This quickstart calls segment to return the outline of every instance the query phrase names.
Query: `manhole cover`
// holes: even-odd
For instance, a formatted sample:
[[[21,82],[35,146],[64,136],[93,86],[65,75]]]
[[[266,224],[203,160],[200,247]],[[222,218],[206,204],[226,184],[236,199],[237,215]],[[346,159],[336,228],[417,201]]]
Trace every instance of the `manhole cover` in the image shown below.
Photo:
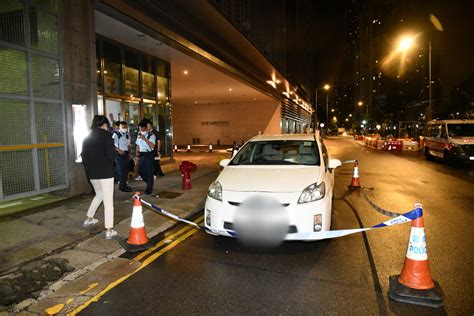
[[[176,192],[166,191],[162,191],[157,194],[160,198],[170,199],[174,199],[182,195],[182,193]]]

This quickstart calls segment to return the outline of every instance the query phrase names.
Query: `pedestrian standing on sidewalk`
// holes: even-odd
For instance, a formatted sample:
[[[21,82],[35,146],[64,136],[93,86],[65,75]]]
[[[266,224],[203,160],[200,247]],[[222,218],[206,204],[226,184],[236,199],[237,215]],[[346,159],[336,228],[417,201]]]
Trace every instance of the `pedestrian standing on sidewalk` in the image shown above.
[[[92,185],[96,194],[91,203],[87,213],[87,217],[83,224],[85,228],[97,224],[98,220],[94,216],[102,201],[104,205],[104,225],[106,229],[106,239],[110,239],[117,235],[117,231],[113,230],[114,220],[113,192],[114,190],[114,161],[116,154],[114,143],[111,133],[108,132],[109,124],[107,117],[100,115],[95,115],[93,119],[90,134],[84,139],[82,151],[81,155],[86,174]]]
[[[119,183],[119,189],[124,192],[130,192],[133,190],[127,185],[129,165],[130,155],[130,146],[131,142],[127,124],[124,120],[123,122],[119,122],[119,131],[114,132],[113,136],[115,148],[118,154],[115,160],[116,168],[116,177],[118,177]]]
[[[146,182],[146,189],[144,194],[151,195],[153,190],[154,180],[154,150],[156,142],[155,134],[148,132],[147,124],[149,121],[145,119],[139,123],[139,131],[136,143],[136,155],[138,158],[138,164],[139,174],[142,179]]]
[[[161,168],[160,161],[161,163],[161,151],[160,153],[161,145],[161,134],[157,131],[156,127],[154,127],[152,122],[148,122],[147,127],[148,127],[148,131],[153,133],[155,136],[156,142],[154,150],[154,178],[156,181],[156,176],[160,176],[160,177],[164,176],[164,174]]]

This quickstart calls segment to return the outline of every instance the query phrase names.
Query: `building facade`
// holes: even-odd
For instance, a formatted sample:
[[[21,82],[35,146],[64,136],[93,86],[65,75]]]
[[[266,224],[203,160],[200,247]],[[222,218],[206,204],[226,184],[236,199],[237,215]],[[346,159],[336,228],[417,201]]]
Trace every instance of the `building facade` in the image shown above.
[[[0,112],[2,119],[0,130],[0,202],[50,192],[65,195],[73,195],[91,192],[91,187],[85,176],[80,157],[82,141],[95,114],[104,114],[112,121],[127,121],[133,130],[141,119],[150,118],[162,134],[162,155],[172,157],[172,142],[225,143],[245,140],[257,133],[288,133],[303,132],[310,124],[312,112],[309,99],[296,78],[291,78],[271,62],[277,55],[265,56],[209,1],[172,1],[86,0],[82,1],[38,0],[5,0],[0,2]]]

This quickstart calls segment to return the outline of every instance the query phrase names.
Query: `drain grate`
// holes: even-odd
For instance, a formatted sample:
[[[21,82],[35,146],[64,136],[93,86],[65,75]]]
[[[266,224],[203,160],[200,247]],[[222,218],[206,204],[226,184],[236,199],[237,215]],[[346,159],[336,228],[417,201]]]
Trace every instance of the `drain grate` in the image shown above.
[[[169,199],[174,199],[182,195],[183,193],[168,191],[162,191],[157,194],[160,198]]]

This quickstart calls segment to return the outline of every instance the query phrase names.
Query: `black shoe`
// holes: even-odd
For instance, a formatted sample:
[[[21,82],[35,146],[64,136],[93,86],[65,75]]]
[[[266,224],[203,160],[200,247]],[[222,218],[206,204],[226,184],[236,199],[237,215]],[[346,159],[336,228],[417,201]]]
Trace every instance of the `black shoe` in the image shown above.
[[[127,189],[131,190],[133,189],[129,186],[127,186]]]
[[[160,173],[159,176],[162,177],[166,175],[164,173]]]
[[[145,191],[143,194],[144,195],[151,195],[154,193]]]
[[[132,191],[130,187],[128,187],[123,189],[121,188],[120,187],[120,191],[125,192],[131,192]]]

